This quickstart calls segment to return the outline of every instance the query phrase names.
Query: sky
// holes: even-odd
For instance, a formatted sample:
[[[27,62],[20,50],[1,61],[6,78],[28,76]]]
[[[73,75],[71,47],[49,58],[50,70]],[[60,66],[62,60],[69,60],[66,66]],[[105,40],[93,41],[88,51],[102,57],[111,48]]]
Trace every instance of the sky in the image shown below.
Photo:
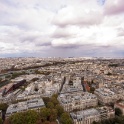
[[[0,57],[124,57],[124,0],[0,0]]]

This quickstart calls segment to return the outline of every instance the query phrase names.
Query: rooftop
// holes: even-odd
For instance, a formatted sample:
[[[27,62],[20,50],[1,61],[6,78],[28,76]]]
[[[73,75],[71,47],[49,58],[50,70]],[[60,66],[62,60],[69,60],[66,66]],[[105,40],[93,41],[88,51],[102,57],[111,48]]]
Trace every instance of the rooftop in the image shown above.
[[[29,109],[36,108],[44,107],[45,106],[43,101],[40,97],[40,99],[34,99],[22,102],[20,102],[16,104],[11,104],[7,109],[7,110],[6,114],[16,113],[17,112],[24,111]]]

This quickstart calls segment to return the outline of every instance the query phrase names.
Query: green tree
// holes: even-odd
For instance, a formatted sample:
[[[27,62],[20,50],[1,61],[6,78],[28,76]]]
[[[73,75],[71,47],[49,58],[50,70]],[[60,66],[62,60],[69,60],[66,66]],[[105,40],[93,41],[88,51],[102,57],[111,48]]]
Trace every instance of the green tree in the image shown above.
[[[48,121],[46,121],[42,124],[50,124],[50,122]]]
[[[5,103],[1,103],[0,106],[0,110],[6,110],[8,107],[9,106]]]
[[[58,103],[59,105],[59,103],[56,97],[51,97],[50,101],[54,104],[55,107]]]
[[[92,121],[94,122],[91,124],[101,124],[101,122]]]
[[[93,93],[94,93],[95,89],[95,88],[91,86],[90,88],[90,92]]]
[[[3,121],[1,117],[0,120],[0,124],[3,124]]]
[[[6,118],[4,122],[4,124],[10,124],[10,119],[8,118]]]
[[[2,78],[0,78],[0,82],[2,82]]]
[[[63,112],[64,114],[64,110],[62,106],[60,105],[56,105],[55,107],[57,111],[59,118],[62,114]]]
[[[9,119],[11,124],[35,124],[39,118],[38,113],[34,110],[27,110],[29,111],[25,112],[16,113],[11,116],[10,117]]]
[[[25,124],[35,124],[39,118],[39,117],[38,113],[34,110],[30,110],[25,113],[26,115],[25,114],[25,119],[27,123]]]
[[[43,100],[46,106],[47,106],[47,103],[50,102],[50,98],[48,97],[43,97]]]
[[[35,70],[36,75],[37,74],[41,74],[42,73],[38,70]]]
[[[42,122],[48,121],[52,121],[51,122],[56,120],[57,116],[57,110],[56,109],[42,108],[41,107],[40,113],[40,117]]]
[[[65,113],[62,114],[60,118],[61,123],[64,124],[72,124],[73,123],[71,118],[70,118],[69,114],[65,112]]]
[[[51,109],[51,111],[49,121],[51,121],[51,122],[56,120],[57,118],[57,110],[55,109]]]
[[[44,122],[46,121],[49,120],[51,112],[49,108],[41,108],[40,111],[40,117],[43,123]]]
[[[36,77],[37,78],[32,78],[34,79],[30,80],[34,82],[40,79]]]
[[[58,94],[53,94],[52,97],[55,97],[57,100]]]
[[[124,118],[120,116],[121,117],[117,116],[114,118],[114,124],[124,124]]]
[[[13,114],[11,117],[10,115],[9,121],[10,119],[10,123],[15,124],[26,124],[24,114],[22,113],[17,113]]]
[[[48,102],[47,104],[47,108],[53,109],[54,108],[54,104],[52,102]]]
[[[119,116],[122,115],[122,111],[118,108],[115,108],[115,115]]]

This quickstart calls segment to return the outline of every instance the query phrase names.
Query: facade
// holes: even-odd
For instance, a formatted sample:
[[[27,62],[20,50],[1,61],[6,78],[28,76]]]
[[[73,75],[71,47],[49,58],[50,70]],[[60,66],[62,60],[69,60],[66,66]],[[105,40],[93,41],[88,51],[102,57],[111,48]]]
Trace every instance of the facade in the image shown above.
[[[97,95],[95,95],[91,93],[87,92],[87,89],[85,84],[87,84],[83,82],[84,78],[72,76],[67,76],[69,77],[66,77],[60,91],[61,91],[58,97],[58,100],[61,105],[62,107],[63,105],[64,110],[68,112],[80,110],[90,107],[94,107],[97,106],[98,102],[98,100],[96,96]]]
[[[74,112],[70,113],[71,116],[73,120],[74,124],[92,124],[95,120],[97,122],[105,119],[112,118],[114,117],[115,113],[113,109],[109,107],[103,106],[105,107],[95,108],[97,109],[93,108],[89,109],[76,112]]]
[[[17,81],[13,83],[10,83],[4,86],[0,89],[2,93],[2,96],[6,96],[5,95],[10,93],[17,89],[21,86],[25,84],[26,82],[26,80],[24,79]]]
[[[38,99],[34,99],[22,102],[16,103],[18,104],[13,104],[9,105],[9,107],[7,109],[6,113],[6,117],[8,117],[13,114],[19,112],[23,112],[29,110],[34,110],[39,111],[40,108],[45,107],[45,105],[42,99],[40,98]]]
[[[65,83],[63,85],[61,92],[61,94],[70,93],[70,94],[74,92],[83,92],[83,87],[81,83],[81,78],[77,77],[73,77],[73,78],[69,76],[67,78],[66,76]]]
[[[118,100],[119,100],[119,99],[118,95],[114,92],[107,88],[98,88],[100,89],[96,89],[94,93],[97,97],[100,103],[105,104],[107,104],[115,102]]]
[[[79,92],[72,92],[74,93],[69,94],[71,93],[61,94],[59,95],[58,100],[62,106],[63,106],[64,110],[69,112],[75,110],[81,110],[85,108],[92,107],[93,107],[97,106],[98,102],[97,98],[94,94],[86,92],[81,92],[83,93]]]

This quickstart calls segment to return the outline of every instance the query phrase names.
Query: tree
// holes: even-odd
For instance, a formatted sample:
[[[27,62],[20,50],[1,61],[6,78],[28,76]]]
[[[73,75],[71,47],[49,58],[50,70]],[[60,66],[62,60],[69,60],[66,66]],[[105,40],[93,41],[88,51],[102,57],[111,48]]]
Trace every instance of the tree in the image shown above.
[[[25,113],[26,115],[25,116],[25,120],[27,123],[25,124],[35,124],[39,118],[39,117],[38,113],[34,110],[29,110]]]
[[[94,122],[91,124],[101,124],[101,122],[92,121]]]
[[[108,119],[101,121],[102,124],[111,124],[110,120]]]
[[[46,121],[42,124],[50,124],[50,122],[48,121]]]
[[[6,75],[5,78],[11,78],[11,75]]]
[[[58,94],[53,94],[52,97],[55,97],[57,100]]]
[[[47,104],[47,108],[51,108],[50,109],[54,108],[54,104],[52,102],[48,102]]]
[[[10,119],[8,117],[6,120],[5,118],[4,124],[10,124]]]
[[[54,104],[55,107],[58,103],[59,105],[59,103],[56,97],[51,97],[50,101]]]
[[[94,87],[90,87],[90,92],[93,93],[94,93],[95,89]]]
[[[35,70],[36,75],[37,74],[41,74],[42,73],[38,70]]]
[[[117,116],[114,118],[114,124],[124,124],[124,118],[120,116],[121,117]]]
[[[49,121],[51,121],[51,122],[56,120],[57,118],[57,110],[55,109],[51,109],[51,111]]]
[[[9,106],[5,103],[1,103],[0,106],[0,110],[4,110],[5,111],[8,107]]]
[[[3,124],[3,121],[1,117],[0,120],[0,124]]]
[[[50,109],[46,108],[41,108],[40,111],[40,117],[43,123],[44,122],[48,120],[49,120],[50,114],[51,114]]]
[[[21,72],[13,73],[11,78],[13,79],[20,76],[20,75],[24,75],[27,74],[23,71]]]
[[[0,83],[2,80],[2,78],[0,78]]]
[[[55,107],[57,111],[58,116],[60,117],[62,114],[63,112],[64,114],[64,110],[62,106],[60,105],[56,105]]]
[[[51,122],[56,120],[57,116],[57,110],[56,109],[42,108],[41,107],[40,113],[40,117],[42,122],[50,121]]]
[[[43,100],[46,106],[47,106],[47,103],[50,102],[50,98],[48,97],[43,97]]]
[[[32,78],[34,79],[30,80],[34,82],[40,79],[36,77],[37,78]]]
[[[122,111],[118,108],[115,108],[115,115],[120,116],[122,115]]]
[[[10,123],[15,124],[25,124],[25,118],[23,113],[17,113],[13,114],[11,117],[10,115],[9,121],[10,119]]]
[[[11,124],[35,124],[39,118],[38,113],[34,110],[27,110],[29,111],[25,112],[16,113],[11,116],[10,117],[9,119]]]
[[[65,113],[62,114],[60,118],[61,123],[64,124],[72,124],[73,123],[71,118],[70,118],[69,114],[65,112]]]

